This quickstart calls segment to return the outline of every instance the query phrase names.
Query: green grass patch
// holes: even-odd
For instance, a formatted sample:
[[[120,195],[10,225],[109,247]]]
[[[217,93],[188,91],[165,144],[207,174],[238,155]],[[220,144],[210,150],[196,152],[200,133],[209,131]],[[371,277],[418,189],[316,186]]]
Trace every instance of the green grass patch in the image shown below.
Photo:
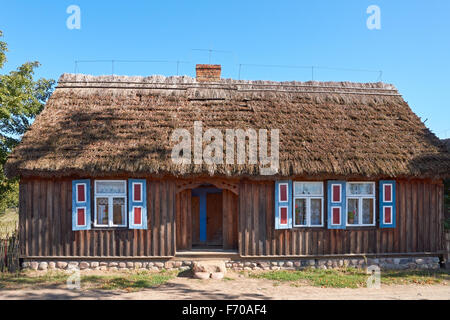
[[[162,285],[177,276],[177,272],[167,272],[151,273],[143,271],[143,272],[136,273],[120,276],[116,275],[106,276],[100,275],[82,276],[81,281],[82,286],[85,286],[89,288],[109,290],[116,290],[121,289],[129,291],[136,291],[148,288],[156,287]]]
[[[177,276],[178,272],[174,271],[157,272],[140,271],[121,274],[89,275],[85,275],[81,274],[80,283],[82,289],[123,290],[132,291],[136,291],[161,285],[167,282]],[[66,284],[68,277],[72,274],[59,271],[50,271],[43,274],[31,274],[28,272],[23,272],[15,274],[7,273],[0,273],[0,289],[6,289],[34,288],[39,287],[61,286]]]
[[[353,268],[343,268],[341,269],[306,269],[299,271],[290,271],[286,270],[263,272],[255,273],[251,272],[247,275],[252,278],[266,279],[275,281],[278,283],[287,282],[294,286],[309,285],[321,287],[340,288],[353,288],[366,287],[369,275],[364,270]],[[417,271],[381,271],[381,283],[385,285],[402,284],[411,284],[428,285],[433,284],[446,283],[450,281],[450,275],[448,270],[443,271],[439,270],[433,271]]]

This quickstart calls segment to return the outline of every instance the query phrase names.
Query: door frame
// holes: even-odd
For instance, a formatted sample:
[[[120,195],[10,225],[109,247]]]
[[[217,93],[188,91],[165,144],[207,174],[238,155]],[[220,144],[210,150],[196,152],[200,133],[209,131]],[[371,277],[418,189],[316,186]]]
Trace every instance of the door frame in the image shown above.
[[[207,240],[207,194],[219,194],[217,193],[223,194],[223,190],[215,187],[211,187],[199,187],[191,190],[191,197],[195,196],[199,197],[199,240],[207,246],[208,245]],[[223,246],[223,238],[222,240],[222,248]]]

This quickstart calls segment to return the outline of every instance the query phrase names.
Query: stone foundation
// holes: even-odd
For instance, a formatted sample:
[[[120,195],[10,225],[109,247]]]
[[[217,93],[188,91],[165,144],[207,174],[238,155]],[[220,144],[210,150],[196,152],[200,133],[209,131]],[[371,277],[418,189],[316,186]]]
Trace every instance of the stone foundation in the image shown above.
[[[253,270],[299,270],[307,268],[324,269],[329,269],[345,267],[365,268],[374,265],[378,266],[383,270],[387,270],[440,269],[439,257],[408,257],[406,258],[351,258],[309,259],[276,259],[272,260],[262,259],[256,259],[252,260],[248,259],[226,259],[225,265],[227,269],[238,271],[244,270],[248,271]],[[112,260],[108,261],[73,261],[69,260],[63,261],[29,260],[22,263],[22,269],[43,270],[69,270],[75,267],[81,270],[108,270],[112,271],[123,270],[149,270],[158,271],[163,269],[168,270],[179,270],[181,271],[191,269],[194,262],[202,259],[196,259],[194,260],[178,260],[124,261],[125,260],[116,261]]]

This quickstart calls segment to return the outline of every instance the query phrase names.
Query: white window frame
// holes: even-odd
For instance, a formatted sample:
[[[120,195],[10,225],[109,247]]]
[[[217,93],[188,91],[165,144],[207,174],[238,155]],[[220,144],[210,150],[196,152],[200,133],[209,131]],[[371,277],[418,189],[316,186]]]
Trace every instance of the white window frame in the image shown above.
[[[127,180],[95,180],[94,191],[94,227],[127,227],[127,220],[128,215],[127,202]],[[124,182],[124,187],[125,193],[97,193],[97,182]],[[124,220],[124,224],[113,224],[113,198],[124,198],[124,210],[125,212],[123,220]],[[97,198],[108,198],[108,224],[97,224]]]
[[[295,181],[293,188],[293,209],[292,207],[293,213],[293,227],[324,227],[324,185],[323,181]],[[295,196],[295,184],[316,184],[321,183],[321,195],[301,195]],[[296,224],[295,217],[295,203],[297,199],[306,199],[306,224],[304,225],[300,224]],[[311,204],[311,199],[317,199],[321,200],[321,225],[311,225],[311,210],[310,212],[311,207],[310,202]]]
[[[75,185],[76,199],[76,203],[86,203],[87,201],[87,184],[85,183],[76,183]],[[84,197],[85,201],[78,201],[78,186],[80,185],[84,185]]]
[[[347,181],[346,186],[347,184],[346,191],[346,208],[347,212],[346,217],[346,227],[353,227],[376,226],[376,195],[375,182],[369,181]],[[373,218],[372,216],[373,224],[362,224],[363,214],[362,216],[363,204],[363,199],[373,199]],[[358,217],[358,224],[348,224],[348,210],[349,206],[348,205],[349,199],[358,199],[358,210],[359,208]],[[349,191],[350,188],[350,184],[373,184],[373,195],[367,194],[351,195]]]

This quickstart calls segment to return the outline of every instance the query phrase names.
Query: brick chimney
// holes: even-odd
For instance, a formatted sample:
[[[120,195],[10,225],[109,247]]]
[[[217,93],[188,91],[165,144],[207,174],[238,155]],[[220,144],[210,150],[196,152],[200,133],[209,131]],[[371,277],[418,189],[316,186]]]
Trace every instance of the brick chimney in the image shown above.
[[[200,64],[196,64],[196,80],[200,82],[216,82],[220,80],[221,74],[221,65]]]

